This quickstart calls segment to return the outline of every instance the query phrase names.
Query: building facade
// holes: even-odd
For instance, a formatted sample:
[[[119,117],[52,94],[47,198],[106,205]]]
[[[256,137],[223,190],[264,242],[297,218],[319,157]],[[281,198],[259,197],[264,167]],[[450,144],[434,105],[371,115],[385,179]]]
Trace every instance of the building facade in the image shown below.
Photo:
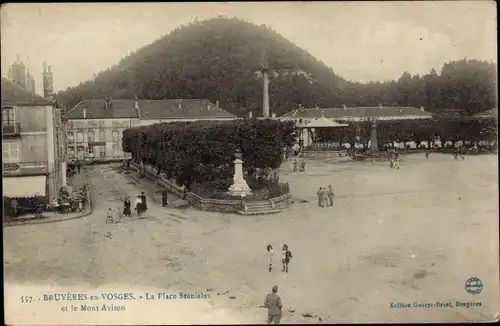
[[[68,159],[77,159],[82,160],[87,159],[101,161],[115,161],[129,158],[128,154],[123,152],[122,145],[123,131],[128,128],[149,125],[157,123],[181,121],[212,120],[231,120],[237,118],[218,106],[205,99],[155,100],[96,99],[81,101],[66,114],[67,122],[66,127]]]
[[[59,110],[53,106],[52,102],[37,95],[2,77],[1,89],[2,95],[2,131],[3,195],[10,198],[31,197],[45,197],[48,201],[57,196],[60,189],[65,183],[64,151],[64,135],[61,131],[62,127]]]
[[[368,121],[374,119],[378,121],[401,120],[424,119],[429,119],[433,117],[431,113],[425,111],[424,108],[404,107],[396,107],[379,105],[374,107],[348,107],[344,106],[341,108],[297,108],[277,118],[286,121],[294,121],[299,126],[314,125],[318,120],[327,119],[337,123],[346,123],[356,121]],[[312,139],[310,133],[307,129],[303,129],[299,137],[302,141],[304,146],[308,146],[312,144]]]

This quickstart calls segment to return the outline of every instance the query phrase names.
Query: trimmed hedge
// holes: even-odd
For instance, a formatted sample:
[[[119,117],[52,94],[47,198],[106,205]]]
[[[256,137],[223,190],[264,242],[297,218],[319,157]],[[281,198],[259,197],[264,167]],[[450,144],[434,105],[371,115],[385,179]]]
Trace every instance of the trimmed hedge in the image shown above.
[[[285,150],[294,144],[296,137],[296,130],[294,122],[284,122],[268,119],[264,120],[250,119],[226,121],[204,121],[165,123],[126,129],[123,133],[123,151],[131,153],[134,162],[147,164],[165,173],[168,179],[175,179],[177,184],[189,187],[194,183],[202,184],[206,182],[211,182],[214,189],[226,190],[231,183],[234,171],[233,162],[237,151],[241,152],[244,163],[243,168],[248,175],[254,175],[256,169],[262,169],[267,170],[279,168],[282,162]]]

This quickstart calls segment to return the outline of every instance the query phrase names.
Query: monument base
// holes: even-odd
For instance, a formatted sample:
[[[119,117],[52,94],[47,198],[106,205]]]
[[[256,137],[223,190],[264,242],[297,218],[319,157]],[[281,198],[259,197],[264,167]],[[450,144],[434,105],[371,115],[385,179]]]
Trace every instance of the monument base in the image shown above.
[[[250,188],[244,179],[242,180],[234,181],[233,185],[230,186],[228,190],[228,194],[231,196],[242,197],[249,195],[253,194],[252,193]]]

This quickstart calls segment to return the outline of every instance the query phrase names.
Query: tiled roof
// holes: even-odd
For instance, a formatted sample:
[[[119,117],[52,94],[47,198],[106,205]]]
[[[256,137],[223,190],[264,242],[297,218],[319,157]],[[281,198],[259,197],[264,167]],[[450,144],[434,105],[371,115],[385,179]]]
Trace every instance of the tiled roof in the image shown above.
[[[367,107],[337,108],[299,108],[291,111],[283,115],[283,117],[294,118],[312,118],[327,117],[325,118],[340,120],[347,119],[371,117],[377,117],[381,118],[388,117],[405,117],[409,116],[414,117],[432,117],[431,113],[412,107],[388,107],[385,106],[381,107]]]
[[[84,100],[80,102],[65,115],[67,119],[84,119],[84,108],[86,113],[86,119],[120,118],[137,118],[138,114],[135,108],[134,100],[122,99],[111,99],[110,102],[111,103],[110,107],[106,108],[106,99],[92,99],[90,100]]]
[[[140,109],[140,116],[141,120],[156,119],[191,119],[214,118],[235,118],[234,116],[209,101],[205,99],[183,99],[181,100],[138,100],[138,105]],[[85,100],[80,102],[72,109],[66,115],[68,119],[83,119],[83,108],[86,108],[86,119],[121,118],[138,118],[138,113],[135,109],[135,101],[126,99],[110,99],[111,107],[106,109],[106,101],[103,99],[94,99],[92,100]]]
[[[31,106],[42,106],[53,105],[52,101],[46,99],[28,90],[5,78],[1,78],[1,96],[2,106],[14,105]]]
[[[141,111],[141,119],[192,119],[215,118],[234,118],[236,117],[206,99],[173,99],[169,100],[139,100],[139,104]]]

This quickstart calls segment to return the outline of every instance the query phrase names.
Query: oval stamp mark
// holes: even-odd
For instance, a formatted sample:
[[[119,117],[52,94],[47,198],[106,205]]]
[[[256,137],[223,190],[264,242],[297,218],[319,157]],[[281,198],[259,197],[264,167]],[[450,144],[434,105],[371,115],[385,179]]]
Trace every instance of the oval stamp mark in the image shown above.
[[[483,287],[483,283],[482,282],[479,278],[475,277],[470,277],[465,283],[465,290],[469,293],[473,295],[476,295],[482,292]]]

